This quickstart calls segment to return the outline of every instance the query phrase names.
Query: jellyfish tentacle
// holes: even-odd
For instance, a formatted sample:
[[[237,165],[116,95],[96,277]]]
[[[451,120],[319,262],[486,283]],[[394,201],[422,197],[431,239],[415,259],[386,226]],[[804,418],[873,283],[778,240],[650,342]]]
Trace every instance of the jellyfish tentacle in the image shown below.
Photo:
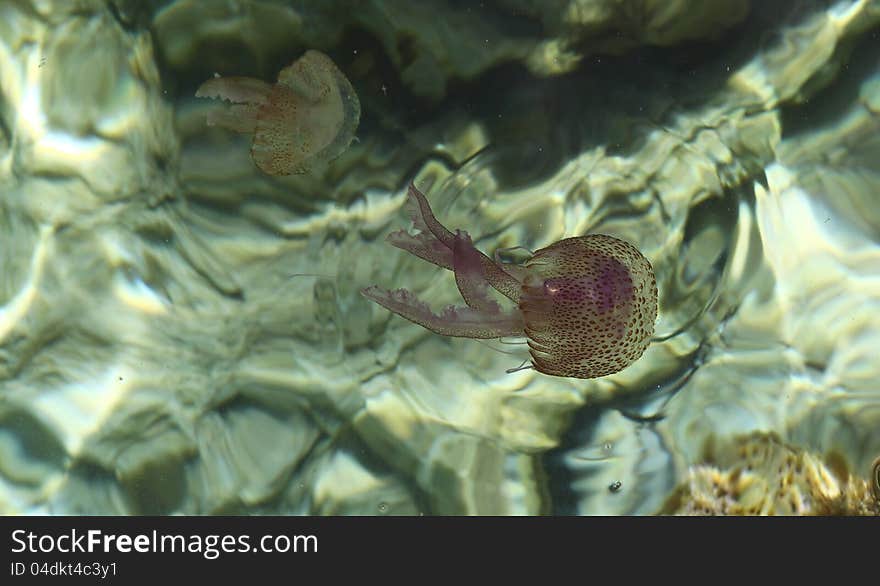
[[[392,291],[373,286],[361,290],[362,295],[406,319],[431,331],[445,336],[490,339],[519,334],[523,328],[522,319],[515,312],[491,311],[481,311],[468,307],[461,307],[450,305],[444,308],[440,314],[434,313],[427,304],[405,288]]]
[[[527,360],[524,360],[519,366],[507,369],[505,370],[506,374],[512,374],[523,370],[527,370],[534,369],[534,365]]]

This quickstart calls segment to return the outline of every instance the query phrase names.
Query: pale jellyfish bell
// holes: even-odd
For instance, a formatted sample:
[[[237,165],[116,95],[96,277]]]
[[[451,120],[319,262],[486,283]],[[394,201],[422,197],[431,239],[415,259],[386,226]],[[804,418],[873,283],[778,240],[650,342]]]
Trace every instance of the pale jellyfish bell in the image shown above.
[[[205,82],[197,89],[196,97],[224,99],[232,103],[208,113],[207,122],[209,126],[217,126],[253,136],[251,157],[260,170],[269,175],[302,174],[337,157],[350,145],[359,122],[360,103],[349,81],[328,56],[318,51],[310,50],[279,73],[277,83],[271,84],[250,77],[216,77]]]

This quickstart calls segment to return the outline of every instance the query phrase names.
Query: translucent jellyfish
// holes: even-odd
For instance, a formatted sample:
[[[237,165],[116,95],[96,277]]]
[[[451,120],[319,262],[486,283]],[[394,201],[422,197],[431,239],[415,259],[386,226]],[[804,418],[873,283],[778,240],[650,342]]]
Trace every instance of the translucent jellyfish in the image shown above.
[[[647,347],[654,330],[658,304],[656,281],[651,264],[632,244],[608,235],[594,234],[564,239],[536,252],[522,266],[491,259],[474,247],[468,234],[462,230],[450,231],[436,220],[424,195],[412,184],[409,189],[407,207],[417,233],[398,231],[387,236],[391,244],[427,261],[452,271],[466,307],[448,306],[438,315],[407,289],[387,290],[374,286],[361,290],[364,296],[391,311],[438,334],[449,336],[487,339],[524,335],[528,343],[532,367],[542,373],[564,377],[595,378],[618,372],[638,359]],[[487,293],[489,285],[518,305],[506,310]]]
[[[258,79],[243,77],[217,77],[203,83],[196,92],[196,97],[225,99],[232,103],[208,113],[207,125],[224,127],[240,133],[253,134],[251,153],[254,163],[267,175],[284,175],[304,173],[339,156],[351,143],[360,119],[360,104],[351,84],[329,57],[319,51],[311,50],[279,73],[278,82],[273,85]]]

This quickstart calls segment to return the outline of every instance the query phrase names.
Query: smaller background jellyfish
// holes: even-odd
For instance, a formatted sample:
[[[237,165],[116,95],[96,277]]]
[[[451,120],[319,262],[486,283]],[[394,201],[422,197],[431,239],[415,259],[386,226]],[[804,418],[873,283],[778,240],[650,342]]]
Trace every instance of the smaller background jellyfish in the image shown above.
[[[232,103],[210,112],[207,118],[208,125],[224,127],[241,133],[253,134],[251,156],[258,168],[266,174],[279,176],[305,173],[338,157],[351,144],[360,119],[360,103],[349,81],[328,56],[318,51],[310,50],[278,74],[278,82],[273,85],[254,78],[242,77],[217,77],[201,84],[195,96],[227,100]]]

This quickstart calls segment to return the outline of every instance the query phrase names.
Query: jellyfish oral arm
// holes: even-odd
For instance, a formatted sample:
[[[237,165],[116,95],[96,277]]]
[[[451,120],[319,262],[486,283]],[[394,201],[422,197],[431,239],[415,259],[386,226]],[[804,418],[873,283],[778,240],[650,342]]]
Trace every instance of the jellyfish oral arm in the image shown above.
[[[218,77],[207,81],[200,86],[195,95],[200,98],[213,98],[231,102],[209,112],[207,116],[207,125],[212,126],[217,126],[229,129],[240,133],[253,133],[256,127],[259,108],[267,102],[272,87],[261,80],[243,77]]]
[[[202,98],[212,98],[226,100],[233,103],[241,104],[246,103],[265,104],[272,89],[271,85],[258,79],[238,76],[216,77],[203,83],[197,90],[195,96]]]
[[[417,198],[411,192],[416,188],[412,186],[404,207],[412,222],[417,233],[413,234],[405,230],[399,230],[388,235],[386,241],[392,245],[431,263],[449,270],[454,270],[453,263],[453,246],[448,246],[441,240],[437,238],[424,221]]]
[[[405,231],[398,231],[388,235],[387,241],[393,245],[435,265],[454,271],[459,290],[468,306],[480,310],[500,310],[497,303],[487,296],[488,284],[479,252],[473,246],[470,236],[465,231],[458,231],[453,238],[452,248],[448,248],[428,231],[424,230],[417,234],[411,234]],[[413,219],[417,227],[421,222],[420,217]]]
[[[518,300],[521,288],[520,283],[484,254],[475,248],[469,234],[461,229],[452,232],[437,221],[425,196],[411,183],[406,207],[416,233],[400,231],[390,234],[387,239],[389,243],[422,259],[454,272],[457,286],[467,307],[448,306],[439,314],[432,312],[428,305],[406,289],[390,291],[374,286],[361,290],[364,296],[391,311],[438,334],[449,336],[489,339],[507,336],[521,336],[525,324],[521,315],[515,308],[505,312],[498,303],[488,295],[489,285],[511,299]]]
[[[466,231],[457,230],[453,243],[453,268],[457,285],[463,299],[469,307],[479,311],[494,313],[502,312],[499,304],[488,296],[488,282],[481,259],[481,253],[473,246],[471,238]]]
[[[454,234],[439,222],[434,215],[426,198],[412,183],[409,187],[406,209],[418,234],[412,234],[404,230],[391,233],[387,239],[390,244],[438,266],[458,272],[459,268],[454,267],[454,253],[457,243],[461,252],[465,252],[468,260],[462,264],[460,268],[474,272],[476,262],[480,265],[480,272],[484,281],[514,302],[519,301],[520,289],[520,282],[487,256],[475,248],[466,233],[459,231]],[[461,241],[462,233],[467,239],[467,243],[463,245]]]
[[[516,313],[490,310],[482,311],[467,307],[448,306],[439,314],[433,313],[427,304],[405,288],[391,291],[372,286],[360,291],[364,296],[392,312],[437,334],[453,337],[461,337],[485,339],[492,339],[507,336],[521,336],[523,328],[522,319]]]

